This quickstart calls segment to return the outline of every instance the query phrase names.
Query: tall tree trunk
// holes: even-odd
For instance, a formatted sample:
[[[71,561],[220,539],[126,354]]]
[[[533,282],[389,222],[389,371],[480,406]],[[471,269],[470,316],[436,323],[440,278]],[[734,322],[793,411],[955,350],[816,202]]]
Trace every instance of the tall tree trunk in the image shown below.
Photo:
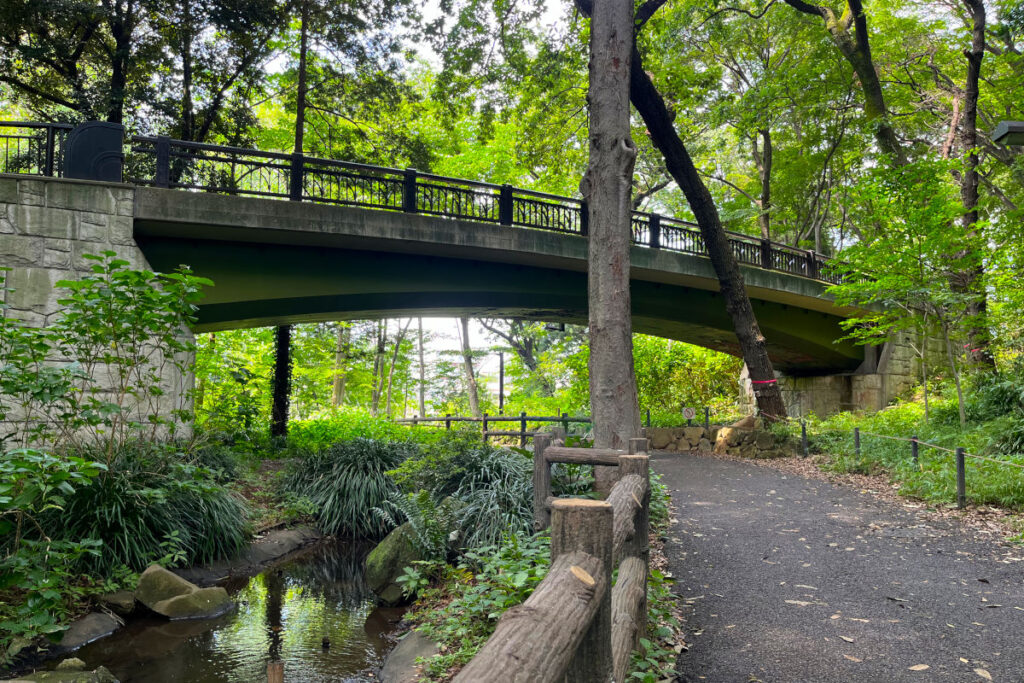
[[[423,331],[422,318],[418,318],[418,342],[419,364],[418,406],[419,416],[423,418],[426,414],[425,405],[425,374],[424,351],[424,335]]]
[[[371,394],[371,414],[376,417],[379,413],[379,406],[383,388],[383,373],[387,334],[387,320],[378,321],[377,332],[376,349],[374,358]]]
[[[630,109],[629,98],[630,64],[633,41],[633,0],[602,0],[593,5],[591,24],[588,100],[590,115],[588,168],[581,183],[581,190],[589,208],[588,289],[590,348],[589,365],[591,410],[595,447],[626,449],[629,439],[639,434],[640,423],[637,388],[633,360],[630,283],[631,184],[637,149],[630,136]],[[616,468],[595,467],[595,488],[603,493],[611,489]]]
[[[785,417],[786,411],[771,361],[767,354],[765,342],[752,308],[739,267],[733,254],[712,197],[698,174],[685,146],[674,128],[671,115],[664,101],[645,71],[638,51],[634,47],[631,70],[631,96],[634,105],[646,124],[652,141],[664,156],[667,168],[682,190],[695,216],[717,277],[750,377],[754,383],[757,405],[763,415],[778,418]]]
[[[344,402],[345,396],[347,377],[345,366],[348,359],[351,330],[347,323],[338,323],[334,364],[332,400],[332,405],[338,407]]]
[[[302,0],[300,14],[300,42],[298,75],[294,142],[293,151],[297,153],[303,153],[305,116],[307,92],[307,64],[308,42],[308,0]]]
[[[191,12],[192,8],[191,0],[183,0],[182,11],[184,15],[180,44],[182,71],[182,82],[180,135],[182,140],[188,141],[193,140],[194,128],[194,106],[192,90],[193,80],[193,53],[194,25]]]
[[[963,0],[971,16],[972,24],[972,48],[964,53],[968,63],[963,112],[963,148],[967,156],[967,164],[961,180],[961,197],[964,209],[962,220],[964,232],[971,237],[976,236],[976,226],[979,219],[978,205],[980,180],[978,169],[979,160],[977,152],[977,121],[980,75],[986,43],[986,11],[983,0]],[[966,293],[974,293],[978,298],[968,306],[970,351],[968,357],[972,363],[994,368],[994,359],[989,349],[989,337],[985,321],[987,310],[986,294],[979,285],[985,273],[979,256],[977,263],[957,275],[957,288]]]
[[[285,436],[287,432],[288,414],[291,384],[291,365],[290,348],[292,325],[285,325],[276,327],[275,344],[275,361],[272,388],[271,437]]]
[[[390,419],[392,412],[392,391],[394,371],[401,345],[404,340],[407,331],[411,323],[411,317],[406,323],[404,327],[400,327],[394,346],[389,366],[387,382],[386,399],[386,416]]]
[[[472,353],[469,338],[469,320],[466,316],[459,318],[459,330],[460,334],[461,350],[463,358],[464,372],[467,392],[471,413],[476,417],[482,416],[479,400],[478,388],[473,366]]]

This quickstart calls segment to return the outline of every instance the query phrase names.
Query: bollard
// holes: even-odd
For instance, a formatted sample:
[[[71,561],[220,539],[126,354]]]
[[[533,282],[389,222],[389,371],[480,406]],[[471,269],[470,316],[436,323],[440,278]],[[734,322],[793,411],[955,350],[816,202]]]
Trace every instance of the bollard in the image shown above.
[[[916,466],[919,462],[919,446],[918,437],[915,435],[911,437],[911,452],[913,461]]]
[[[956,462],[957,508],[964,509],[966,505],[965,459],[965,449],[961,447],[957,447],[955,452]]]
[[[801,437],[802,451],[803,457],[807,457],[809,454],[808,439],[807,435],[806,422],[803,420],[801,420]]]
[[[856,456],[860,457],[861,453],[861,444],[860,431],[859,427],[854,427],[854,447]]]

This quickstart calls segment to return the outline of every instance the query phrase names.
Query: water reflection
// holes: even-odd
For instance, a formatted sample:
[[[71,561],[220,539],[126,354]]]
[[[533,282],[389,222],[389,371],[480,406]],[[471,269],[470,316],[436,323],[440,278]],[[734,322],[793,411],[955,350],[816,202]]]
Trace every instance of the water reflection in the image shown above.
[[[151,619],[137,621],[113,636],[97,642],[75,653],[92,668],[103,664],[124,683],[235,682],[251,683],[266,679],[268,661],[284,661],[285,681],[367,681],[369,671],[380,664],[387,647],[383,636],[398,615],[374,608],[372,596],[362,577],[362,562],[367,549],[332,543],[321,546],[303,558],[264,573],[238,585],[229,586],[239,607],[235,612],[215,620],[179,622]],[[330,648],[323,648],[324,637],[330,641]]]

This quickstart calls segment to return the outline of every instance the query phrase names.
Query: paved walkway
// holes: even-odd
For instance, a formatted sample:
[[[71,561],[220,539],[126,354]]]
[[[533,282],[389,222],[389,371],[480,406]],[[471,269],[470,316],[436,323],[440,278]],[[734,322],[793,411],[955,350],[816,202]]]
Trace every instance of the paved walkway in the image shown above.
[[[738,683],[927,682],[1024,682],[1024,560],[1024,551],[976,538],[955,524],[923,523],[911,511],[855,490],[741,461],[676,454],[658,454],[653,465],[671,491],[677,510],[666,547],[678,594],[685,599],[689,650],[678,659],[683,681]]]

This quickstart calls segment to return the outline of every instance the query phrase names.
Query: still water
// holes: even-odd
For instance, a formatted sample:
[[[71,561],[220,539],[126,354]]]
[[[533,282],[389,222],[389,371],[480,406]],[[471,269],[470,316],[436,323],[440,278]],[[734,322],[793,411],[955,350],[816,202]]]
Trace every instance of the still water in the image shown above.
[[[103,664],[123,683],[174,683],[265,682],[268,661],[284,661],[285,680],[305,683],[374,680],[368,676],[379,665],[390,646],[383,637],[401,615],[394,610],[375,609],[373,598],[363,579],[362,563],[368,549],[341,543],[325,543],[300,558],[227,587],[237,604],[236,611],[214,620],[168,622],[149,618],[134,621],[112,636],[82,648],[74,655],[84,660],[90,669]],[[325,636],[331,645],[322,646]]]

